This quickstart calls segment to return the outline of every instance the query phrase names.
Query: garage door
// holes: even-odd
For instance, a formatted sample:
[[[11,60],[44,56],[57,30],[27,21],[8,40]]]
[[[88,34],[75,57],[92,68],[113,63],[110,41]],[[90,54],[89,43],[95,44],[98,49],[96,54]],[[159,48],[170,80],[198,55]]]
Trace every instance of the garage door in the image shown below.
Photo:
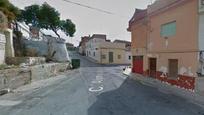
[[[143,74],[143,56],[133,56],[133,65],[132,72],[135,73]]]

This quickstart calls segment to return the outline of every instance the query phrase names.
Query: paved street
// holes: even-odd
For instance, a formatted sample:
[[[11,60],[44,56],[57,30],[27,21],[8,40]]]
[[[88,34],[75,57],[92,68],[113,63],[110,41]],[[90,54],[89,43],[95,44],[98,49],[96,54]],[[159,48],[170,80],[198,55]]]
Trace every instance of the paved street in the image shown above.
[[[123,66],[104,66],[92,63],[84,58],[75,53],[72,53],[71,56],[75,58],[81,58],[81,68],[72,72],[65,74],[67,75],[46,87],[43,87],[31,93],[27,93],[26,91],[24,95],[11,94],[17,96],[6,95],[0,98],[0,115],[204,115],[204,110],[197,106],[181,98],[177,97],[173,95],[161,93],[156,89],[131,80],[122,74],[122,70]]]

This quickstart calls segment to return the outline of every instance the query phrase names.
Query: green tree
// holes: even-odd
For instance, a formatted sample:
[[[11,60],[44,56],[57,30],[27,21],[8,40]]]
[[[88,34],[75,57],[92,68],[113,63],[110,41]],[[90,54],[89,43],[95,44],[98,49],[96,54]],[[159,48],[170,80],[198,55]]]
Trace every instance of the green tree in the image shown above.
[[[32,5],[24,8],[26,9],[21,11],[21,15],[19,17],[19,21],[24,21],[27,25],[31,25],[37,27],[39,27],[39,23],[40,11],[40,6],[38,5]]]
[[[66,19],[65,22],[63,19],[61,22],[61,30],[68,36],[73,37],[76,30],[75,23],[74,25],[70,19]]]
[[[69,19],[64,20],[60,20],[60,13],[54,8],[49,5],[50,4],[45,3],[40,6],[38,5],[32,5],[24,8],[26,9],[22,11],[22,14],[21,19],[27,23],[25,24],[31,24],[33,26],[38,27],[42,29],[52,30],[58,37],[59,39],[60,37],[60,35],[58,33],[59,30],[61,30],[68,36],[72,37],[74,34],[76,30],[75,28],[75,24]]]
[[[60,39],[60,35],[58,33],[58,29],[59,31],[61,27],[60,22],[60,14],[57,10],[46,3],[45,3],[41,6],[40,13],[40,27],[45,29],[52,30]]]
[[[16,20],[16,16],[17,18],[20,14],[20,10],[12,4],[7,0],[0,0],[0,11],[2,11],[6,16],[9,22],[14,21],[12,20]]]

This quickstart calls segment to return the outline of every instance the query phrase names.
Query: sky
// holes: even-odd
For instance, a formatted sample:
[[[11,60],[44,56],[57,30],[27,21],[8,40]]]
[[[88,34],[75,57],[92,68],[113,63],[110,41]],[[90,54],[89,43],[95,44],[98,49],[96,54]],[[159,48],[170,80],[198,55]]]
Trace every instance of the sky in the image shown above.
[[[16,6],[22,9],[26,6],[28,6],[32,4],[39,4],[39,5],[45,2],[46,2],[50,5],[55,8],[59,11],[61,15],[60,14],[61,19],[71,19],[76,26],[76,31],[75,36],[71,38],[60,32],[61,37],[67,40],[67,42],[73,43],[77,47],[80,41],[82,36],[85,36],[95,34],[106,34],[108,39],[112,41],[116,39],[125,40],[131,41],[131,37],[130,32],[127,31],[128,23],[128,22],[133,15],[135,8],[145,9],[153,0],[69,0],[71,1],[86,5],[113,13],[114,14],[108,14],[80,6],[66,2],[63,0],[8,0]],[[45,33],[55,36],[55,34],[50,31],[45,31]]]

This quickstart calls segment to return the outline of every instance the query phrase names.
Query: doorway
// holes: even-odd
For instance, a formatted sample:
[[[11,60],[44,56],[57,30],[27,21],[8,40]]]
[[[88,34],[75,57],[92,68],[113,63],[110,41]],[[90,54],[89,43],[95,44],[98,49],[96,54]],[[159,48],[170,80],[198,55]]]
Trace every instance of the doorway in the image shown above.
[[[133,56],[133,65],[132,72],[135,73],[143,74],[143,56]]]
[[[173,78],[177,78],[178,74],[178,59],[169,59],[169,77]]]
[[[113,63],[113,52],[109,52],[109,63]]]
[[[157,63],[157,59],[155,58],[149,58],[149,76],[155,78],[156,78],[156,73]]]

